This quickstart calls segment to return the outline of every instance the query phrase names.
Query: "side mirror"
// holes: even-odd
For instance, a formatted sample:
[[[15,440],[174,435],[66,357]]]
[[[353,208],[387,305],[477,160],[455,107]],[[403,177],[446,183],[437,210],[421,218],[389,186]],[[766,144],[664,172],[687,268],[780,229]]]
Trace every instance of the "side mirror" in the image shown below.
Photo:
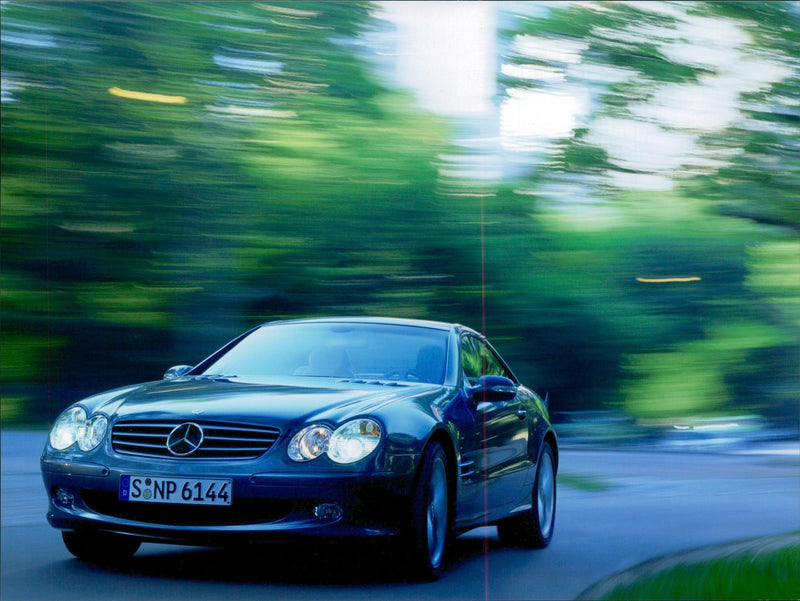
[[[178,378],[183,376],[189,372],[194,368],[188,365],[178,365],[170,368],[164,373],[163,378],[165,380],[170,380]]]
[[[480,378],[475,386],[469,388],[467,391],[469,398],[475,402],[499,402],[510,401],[516,396],[517,388],[513,381],[507,378],[500,376],[487,375]]]

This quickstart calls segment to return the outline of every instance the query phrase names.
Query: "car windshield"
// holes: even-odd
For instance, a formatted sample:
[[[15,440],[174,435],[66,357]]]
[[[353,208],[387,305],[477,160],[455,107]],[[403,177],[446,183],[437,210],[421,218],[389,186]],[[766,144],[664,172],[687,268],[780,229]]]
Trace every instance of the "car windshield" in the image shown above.
[[[307,322],[269,325],[256,329],[202,371],[204,375],[221,375],[247,377],[276,376],[308,376],[371,380],[392,380],[443,384],[444,378],[448,330],[405,325],[341,322]]]

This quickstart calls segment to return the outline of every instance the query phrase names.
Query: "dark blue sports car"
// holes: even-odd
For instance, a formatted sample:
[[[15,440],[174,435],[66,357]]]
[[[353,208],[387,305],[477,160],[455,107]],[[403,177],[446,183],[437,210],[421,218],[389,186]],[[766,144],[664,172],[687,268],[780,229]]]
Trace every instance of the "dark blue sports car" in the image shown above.
[[[556,500],[557,442],[543,399],[521,384],[483,336],[464,326],[435,322],[378,318],[323,318],[268,323],[245,333],[194,367],[170,368],[163,380],[117,389],[88,398],[68,408],[53,425],[40,463],[49,500],[48,522],[62,533],[67,548],[77,557],[92,561],[114,561],[133,556],[142,541],[217,546],[288,537],[398,537],[408,554],[409,565],[418,577],[435,578],[441,573],[452,536],[478,526],[497,524],[501,542],[524,547],[545,547],[553,535]]]

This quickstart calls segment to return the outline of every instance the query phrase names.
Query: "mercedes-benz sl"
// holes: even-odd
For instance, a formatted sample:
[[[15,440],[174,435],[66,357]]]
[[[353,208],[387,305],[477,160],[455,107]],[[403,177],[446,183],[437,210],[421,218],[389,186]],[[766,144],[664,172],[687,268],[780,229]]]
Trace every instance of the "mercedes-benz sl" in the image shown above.
[[[100,562],[129,558],[145,542],[223,546],[294,537],[391,537],[403,543],[410,567],[419,578],[439,577],[453,536],[475,527],[497,523],[501,543],[533,548],[549,545],[554,529],[558,448],[545,401],[521,383],[482,334],[461,325],[427,321],[361,317],[307,319],[267,323],[244,333],[195,366],[171,367],[162,380],[121,388],[89,397],[67,408],[53,424],[40,462],[49,502],[48,521],[61,532],[68,551],[80,558]]]

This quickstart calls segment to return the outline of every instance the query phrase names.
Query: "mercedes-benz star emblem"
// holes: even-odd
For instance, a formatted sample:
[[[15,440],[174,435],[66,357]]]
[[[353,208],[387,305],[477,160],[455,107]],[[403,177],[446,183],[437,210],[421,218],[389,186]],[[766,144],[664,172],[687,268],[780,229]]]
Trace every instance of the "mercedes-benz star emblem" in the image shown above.
[[[203,429],[197,424],[192,422],[188,422],[175,427],[170,433],[167,439],[167,447],[171,454],[178,456],[187,456],[195,452],[200,446],[204,437]]]

